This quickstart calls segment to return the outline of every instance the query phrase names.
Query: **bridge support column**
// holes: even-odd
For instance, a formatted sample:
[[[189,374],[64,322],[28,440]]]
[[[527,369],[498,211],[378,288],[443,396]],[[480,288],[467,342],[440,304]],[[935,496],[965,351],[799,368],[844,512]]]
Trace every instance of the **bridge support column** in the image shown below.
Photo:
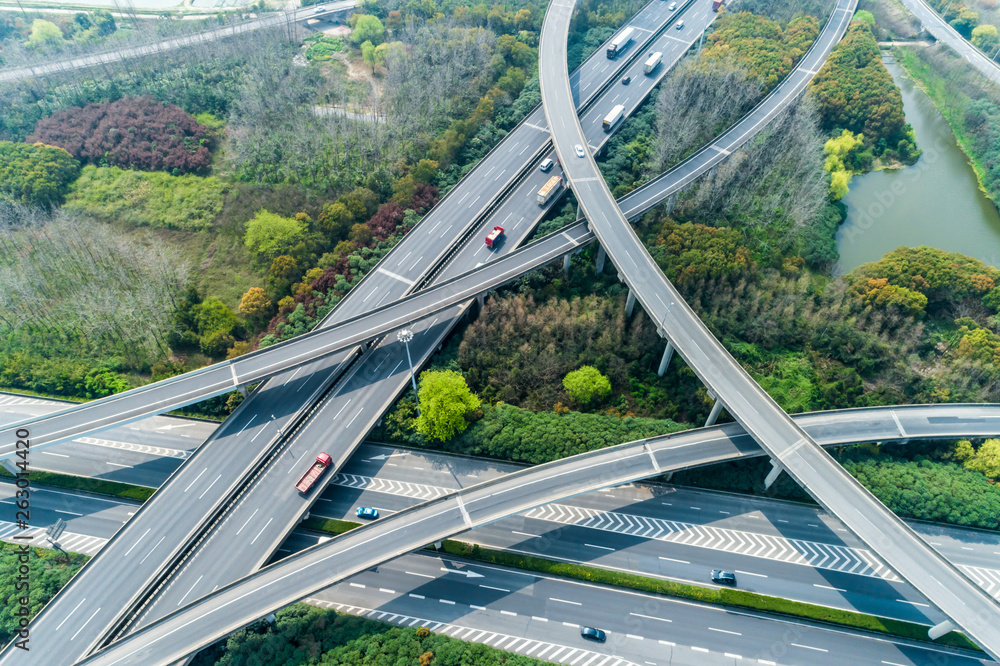
[[[671,342],[667,340],[666,348],[660,362],[657,374],[661,377],[663,376],[671,360],[674,353],[674,348]]]
[[[484,307],[485,294],[480,294],[476,296],[477,303],[479,308],[479,310],[481,313]]]
[[[627,298],[626,307],[626,317],[629,318],[632,316],[636,299],[634,291],[631,289],[629,289]]]
[[[723,406],[722,402],[716,398],[710,413],[705,423],[705,427],[711,426],[715,424],[722,410]]]
[[[248,396],[248,392],[245,384],[240,384],[237,388],[240,393],[245,400]]]
[[[946,620],[932,627],[928,631],[928,635],[931,640],[936,640],[956,629],[955,625],[950,620]]]
[[[572,254],[568,254],[563,257],[563,265],[562,269],[565,276],[569,277],[571,258]]]
[[[442,541],[437,541],[433,544],[435,549],[439,551],[443,549],[443,545]]]
[[[602,274],[606,257],[606,253],[603,247],[599,245],[598,248],[598,253],[597,257],[595,270],[595,274]]]
[[[267,615],[262,619],[273,626],[276,625],[276,615],[273,613],[271,613]]]
[[[765,490],[769,489],[778,478],[783,470],[776,461],[772,460],[772,468],[768,474],[765,479]]]

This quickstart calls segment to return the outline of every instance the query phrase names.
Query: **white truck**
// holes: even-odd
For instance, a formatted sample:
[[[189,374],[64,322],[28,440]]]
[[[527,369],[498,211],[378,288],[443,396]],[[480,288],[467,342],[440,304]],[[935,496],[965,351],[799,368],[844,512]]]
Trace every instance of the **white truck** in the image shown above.
[[[654,52],[648,57],[644,64],[644,73],[647,75],[651,74],[659,65],[662,62],[663,52]]]
[[[603,124],[602,125],[605,132],[610,132],[615,125],[623,119],[625,106],[620,104],[614,107],[606,116],[603,120]]]
[[[632,40],[635,31],[633,27],[628,27],[618,33],[618,34],[607,48],[607,59],[614,59],[619,53],[625,49]]]

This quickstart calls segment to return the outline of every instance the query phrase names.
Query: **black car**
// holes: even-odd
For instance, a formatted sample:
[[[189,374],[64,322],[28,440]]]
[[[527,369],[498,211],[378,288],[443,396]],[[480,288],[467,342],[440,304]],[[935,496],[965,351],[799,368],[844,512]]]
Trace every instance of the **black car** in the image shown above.
[[[622,79],[621,81],[623,85],[629,85],[631,81],[631,77],[632,76],[628,75],[623,78]]]
[[[591,627],[581,627],[580,633],[583,638],[602,643],[606,641],[606,634],[603,630]]]
[[[719,584],[736,585],[736,578],[734,573],[732,572],[720,570],[713,570],[711,573],[712,581]]]

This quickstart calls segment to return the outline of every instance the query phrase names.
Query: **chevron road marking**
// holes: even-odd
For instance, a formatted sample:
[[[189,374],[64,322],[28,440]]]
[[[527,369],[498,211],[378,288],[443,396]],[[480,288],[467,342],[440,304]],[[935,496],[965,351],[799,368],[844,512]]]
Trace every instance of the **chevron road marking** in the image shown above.
[[[26,544],[32,547],[52,548],[51,544],[45,537],[45,529],[41,527],[32,527],[26,530],[19,529],[15,523],[0,520],[0,541],[4,541],[9,543]],[[67,551],[93,556],[107,543],[108,539],[70,532],[63,532],[58,541],[61,548]],[[24,536],[30,536],[31,540],[24,540]],[[14,536],[20,537],[15,541]]]
[[[331,480],[331,485],[368,490],[376,492],[425,500],[435,499],[453,492],[453,489],[399,481],[391,481],[383,479],[351,474],[339,473]]]
[[[617,657],[578,648],[485,630],[393,613],[337,603],[315,598],[306,598],[305,603],[331,609],[340,612],[408,627],[422,626],[436,633],[444,634],[460,640],[485,644],[495,648],[552,662],[582,666],[639,666],[633,662]]]
[[[53,401],[16,395],[0,395],[0,406],[33,405],[52,405],[63,404]]]
[[[191,452],[183,450],[161,447],[90,437],[80,437],[72,441],[98,446],[163,457],[167,457],[179,459],[185,459],[191,456]]]

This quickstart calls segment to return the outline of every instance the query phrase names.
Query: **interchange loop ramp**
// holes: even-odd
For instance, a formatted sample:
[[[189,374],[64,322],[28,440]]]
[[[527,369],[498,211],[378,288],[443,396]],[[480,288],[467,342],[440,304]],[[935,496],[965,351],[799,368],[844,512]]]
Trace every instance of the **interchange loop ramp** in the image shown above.
[[[568,82],[567,38],[575,0],[554,0],[550,5],[543,25],[540,43],[540,80],[543,105],[550,120],[554,148],[562,161],[567,178],[595,235],[630,289],[701,381],[715,394],[728,411],[781,468],[879,555],[892,569],[925,596],[995,659],[1000,659],[1000,605],[925,542],[832,459],[804,430],[797,426],[735,360],[694,313],[652,259],[620,210],[589,151],[578,157],[579,146],[586,144]],[[834,14],[846,23],[856,8],[857,0],[840,0]],[[772,97],[769,103],[752,112],[762,124],[780,101]]]

